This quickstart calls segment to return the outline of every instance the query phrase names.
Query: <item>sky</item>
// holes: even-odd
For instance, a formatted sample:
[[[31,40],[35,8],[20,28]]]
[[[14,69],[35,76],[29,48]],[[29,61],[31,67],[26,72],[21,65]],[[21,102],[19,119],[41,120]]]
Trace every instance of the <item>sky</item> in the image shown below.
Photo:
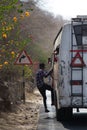
[[[39,4],[38,5],[41,9],[45,10],[51,13],[55,16],[59,15],[63,16],[64,19],[69,19],[77,16],[78,15],[87,15],[87,0],[40,0]],[[30,1],[28,0],[23,0],[26,1]]]

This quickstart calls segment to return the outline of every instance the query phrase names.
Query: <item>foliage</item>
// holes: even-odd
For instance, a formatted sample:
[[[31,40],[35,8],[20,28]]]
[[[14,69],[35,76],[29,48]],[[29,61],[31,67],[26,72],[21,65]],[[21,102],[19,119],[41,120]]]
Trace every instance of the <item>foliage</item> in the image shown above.
[[[24,67],[25,73],[25,79],[29,79],[28,80],[32,77],[32,68],[28,67],[30,66],[26,66]]]
[[[45,62],[45,64],[47,60],[47,56],[48,56],[45,52],[43,48],[42,49],[38,43],[34,44],[30,44],[29,47],[28,46],[26,50],[28,50],[26,51],[30,53],[33,60],[34,61]]]
[[[18,68],[14,66],[14,62],[18,55],[21,50],[25,48],[27,44],[30,40],[28,37],[24,39],[22,37],[20,34],[21,32],[21,21],[30,16],[30,12],[28,10],[24,10],[24,12],[22,8],[23,4],[20,2],[17,1],[19,0],[1,0],[0,3],[0,72],[4,72],[5,69],[5,71],[4,76],[8,74],[10,72],[11,74],[12,70],[14,73],[17,69]]]

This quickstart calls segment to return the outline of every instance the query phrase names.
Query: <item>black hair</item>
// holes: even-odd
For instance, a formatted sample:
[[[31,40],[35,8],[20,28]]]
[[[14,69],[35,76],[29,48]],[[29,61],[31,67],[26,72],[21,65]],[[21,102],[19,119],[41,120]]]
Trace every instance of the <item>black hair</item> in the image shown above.
[[[40,70],[41,69],[45,68],[45,64],[44,63],[40,63],[39,66]]]

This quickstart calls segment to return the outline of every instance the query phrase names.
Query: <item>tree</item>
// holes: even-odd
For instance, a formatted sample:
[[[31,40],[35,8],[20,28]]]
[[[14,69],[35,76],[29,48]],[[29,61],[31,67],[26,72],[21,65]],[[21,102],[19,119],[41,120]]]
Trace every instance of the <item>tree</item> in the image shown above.
[[[12,64],[14,64],[14,61],[20,51],[20,50],[24,49],[27,44],[30,40],[27,36],[25,39],[22,38],[20,34],[21,32],[21,28],[20,24],[21,20],[25,20],[25,17],[29,17],[30,15],[29,9],[27,10],[23,10],[23,3],[19,2],[17,1],[19,0],[10,0],[12,1],[8,0],[9,1],[5,0],[1,0],[0,3],[0,71],[2,74],[3,79],[6,75],[7,78],[9,72],[10,73],[14,73],[12,72],[16,73],[15,72],[18,67],[16,67]]]

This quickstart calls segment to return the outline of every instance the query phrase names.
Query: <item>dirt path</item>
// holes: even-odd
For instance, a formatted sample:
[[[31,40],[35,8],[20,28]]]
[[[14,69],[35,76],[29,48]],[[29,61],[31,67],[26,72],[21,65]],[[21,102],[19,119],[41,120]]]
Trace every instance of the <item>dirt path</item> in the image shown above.
[[[5,112],[4,114],[4,112],[0,112],[0,130],[36,130],[38,122],[39,114],[40,104],[42,104],[42,99],[38,91],[33,92],[35,93],[26,93],[26,102],[24,105],[23,103],[18,105],[17,108],[18,109],[14,112],[9,113]]]

